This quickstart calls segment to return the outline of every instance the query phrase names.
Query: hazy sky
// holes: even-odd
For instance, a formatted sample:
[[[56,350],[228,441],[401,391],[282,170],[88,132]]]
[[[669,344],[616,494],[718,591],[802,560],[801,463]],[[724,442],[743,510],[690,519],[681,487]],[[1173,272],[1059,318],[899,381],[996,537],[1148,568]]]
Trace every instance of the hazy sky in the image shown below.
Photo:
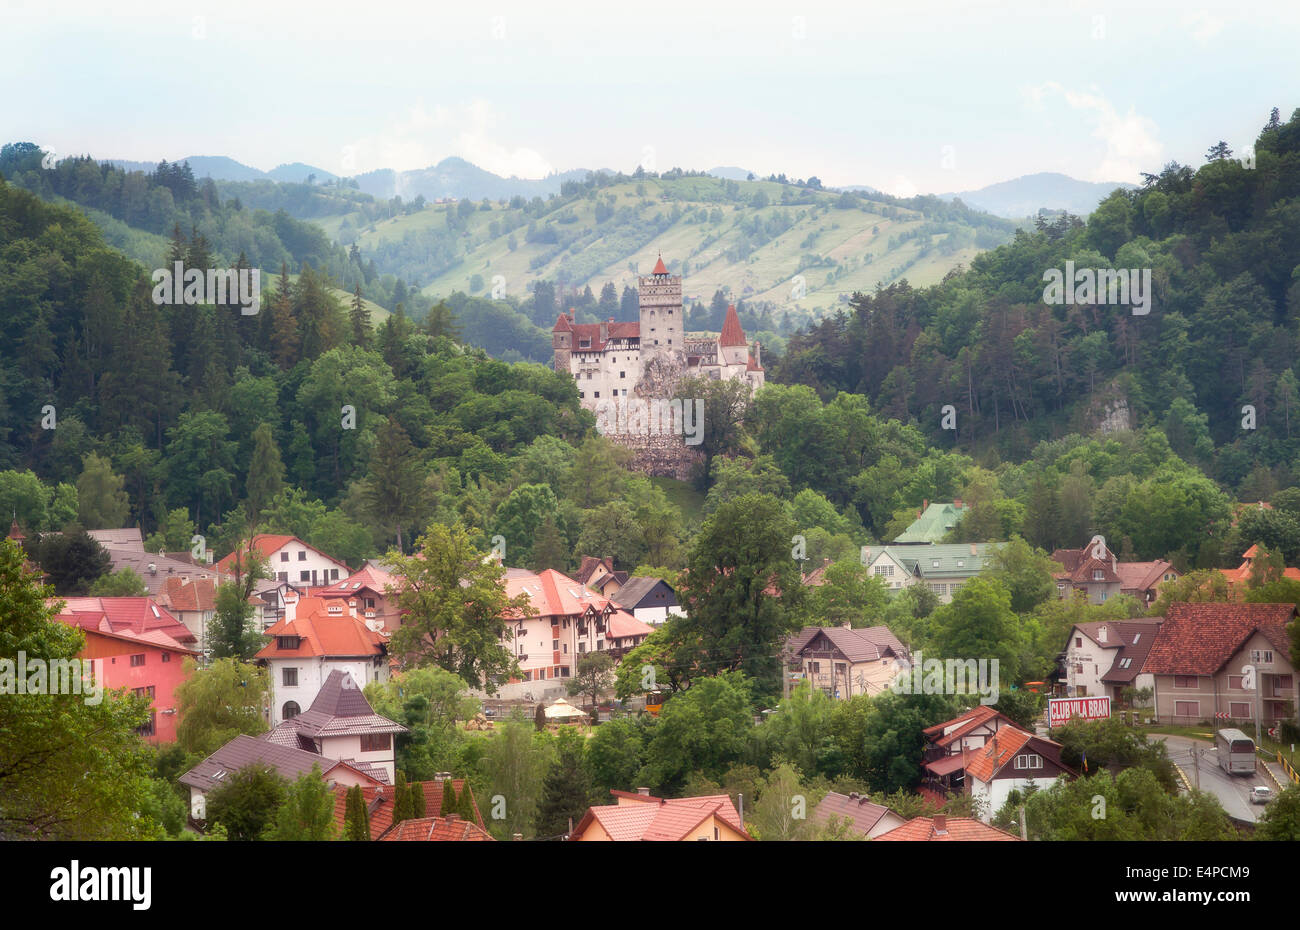
[[[55,11],[48,0],[0,0],[0,141],[34,141],[59,153],[144,160],[220,153],[261,169],[299,160],[339,174],[425,167],[456,154],[499,174],[535,177],[570,168],[709,168],[719,165],[821,178],[828,185],[867,184],[898,194],[963,190],[1037,171],[1059,171],[1087,180],[1132,180],[1172,159],[1199,165],[1208,147],[1222,137],[1236,150],[1249,145],[1275,105],[1287,117],[1300,103],[1300,4],[1293,2],[969,2],[743,3],[438,3],[333,2],[67,3]]]

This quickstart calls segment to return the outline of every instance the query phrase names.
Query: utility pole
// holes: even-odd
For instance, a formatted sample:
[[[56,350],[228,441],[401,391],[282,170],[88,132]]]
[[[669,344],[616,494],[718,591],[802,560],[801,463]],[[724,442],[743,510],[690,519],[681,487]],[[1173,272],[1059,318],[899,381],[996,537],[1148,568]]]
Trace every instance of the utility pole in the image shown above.
[[[1028,837],[1026,813],[1026,809],[1024,803],[1019,806],[1021,840],[1028,841]]]
[[[1195,790],[1200,791],[1199,772],[1199,761],[1200,755],[1194,743],[1190,751],[1192,755],[1195,787]]]

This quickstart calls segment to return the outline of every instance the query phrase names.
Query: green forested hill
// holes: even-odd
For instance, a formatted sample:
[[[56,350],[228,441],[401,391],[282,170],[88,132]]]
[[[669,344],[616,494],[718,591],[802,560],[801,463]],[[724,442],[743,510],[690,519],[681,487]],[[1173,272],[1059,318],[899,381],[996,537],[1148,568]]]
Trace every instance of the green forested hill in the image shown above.
[[[1014,242],[975,258],[969,270],[928,289],[897,285],[855,297],[849,312],[790,339],[788,354],[774,372],[776,379],[809,384],[826,398],[841,390],[867,394],[886,414],[916,421],[933,441],[1020,461],[1042,440],[1095,429],[1101,424],[1162,427],[1175,451],[1248,498],[1267,497],[1271,487],[1291,485],[1300,465],[1300,387],[1294,362],[1300,339],[1300,110],[1284,123],[1275,111],[1257,141],[1253,168],[1216,147],[1199,169],[1170,164],[1135,191],[1115,191],[1084,224],[1071,217],[1017,236]],[[1154,302],[1149,315],[1133,315],[1128,307],[1044,304],[1044,272],[1071,259],[1077,268],[1152,269]],[[952,404],[957,415],[955,432],[942,430],[941,407]],[[1255,428],[1243,428],[1244,405],[1255,408]]]

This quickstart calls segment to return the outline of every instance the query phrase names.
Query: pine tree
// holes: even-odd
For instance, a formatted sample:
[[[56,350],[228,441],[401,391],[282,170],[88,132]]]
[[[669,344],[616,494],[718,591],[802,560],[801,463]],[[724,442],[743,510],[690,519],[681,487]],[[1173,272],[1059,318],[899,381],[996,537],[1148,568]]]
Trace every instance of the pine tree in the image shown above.
[[[261,514],[282,488],[285,469],[269,423],[261,423],[253,432],[254,447],[251,455],[246,483],[247,515],[249,526],[256,527]]]
[[[367,841],[371,838],[367,811],[363,794],[359,785],[349,788],[346,797],[346,807],[343,839],[351,841]]]
[[[278,366],[284,371],[294,366],[299,358],[300,344],[297,320],[293,310],[291,289],[288,278],[287,263],[282,263],[279,287],[271,312],[272,317],[270,343],[273,356]]]
[[[568,833],[570,820],[576,825],[586,811],[591,801],[591,785],[581,757],[581,745],[570,742],[561,745],[559,755],[545,778],[537,815],[536,828],[538,836],[556,836]]]
[[[439,816],[445,817],[449,814],[457,811],[457,805],[456,789],[453,780],[447,779],[441,782],[442,786],[442,795]]]
[[[372,336],[370,314],[363,301],[361,287],[358,282],[351,304],[350,318],[353,340],[356,345],[362,347],[369,347]]]
[[[462,820],[469,822],[476,822],[477,818],[476,819],[471,790],[468,781],[463,783],[461,791],[458,794],[456,808],[455,810]]]
[[[394,825],[413,818],[413,809],[411,793],[403,772],[399,770],[397,774],[392,819]]]
[[[537,571],[552,569],[563,572],[567,570],[569,562],[569,547],[558,527],[553,516],[548,514],[539,526],[533,541],[533,563]]]
[[[426,799],[422,782],[414,782],[409,786],[412,802],[412,819],[420,820],[426,817]]]
[[[395,535],[398,550],[402,550],[404,542],[403,529],[419,516],[423,494],[425,471],[405,431],[395,418],[389,417],[379,429],[368,472],[363,485],[363,496],[382,528]]]

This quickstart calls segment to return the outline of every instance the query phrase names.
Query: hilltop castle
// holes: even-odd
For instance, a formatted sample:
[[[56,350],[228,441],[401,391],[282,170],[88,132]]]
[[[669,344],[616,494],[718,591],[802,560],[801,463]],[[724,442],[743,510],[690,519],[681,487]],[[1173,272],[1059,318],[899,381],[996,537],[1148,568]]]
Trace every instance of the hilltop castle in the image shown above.
[[[639,321],[577,324],[569,314],[560,313],[553,330],[554,369],[571,374],[577,382],[583,406],[593,410],[602,398],[670,398],[680,378],[703,377],[719,380],[743,379],[753,392],[764,384],[764,370],[760,363],[761,349],[756,343],[752,353],[733,305],[728,308],[721,333],[685,333],[681,275],[670,275],[661,256],[650,275],[638,278]]]

